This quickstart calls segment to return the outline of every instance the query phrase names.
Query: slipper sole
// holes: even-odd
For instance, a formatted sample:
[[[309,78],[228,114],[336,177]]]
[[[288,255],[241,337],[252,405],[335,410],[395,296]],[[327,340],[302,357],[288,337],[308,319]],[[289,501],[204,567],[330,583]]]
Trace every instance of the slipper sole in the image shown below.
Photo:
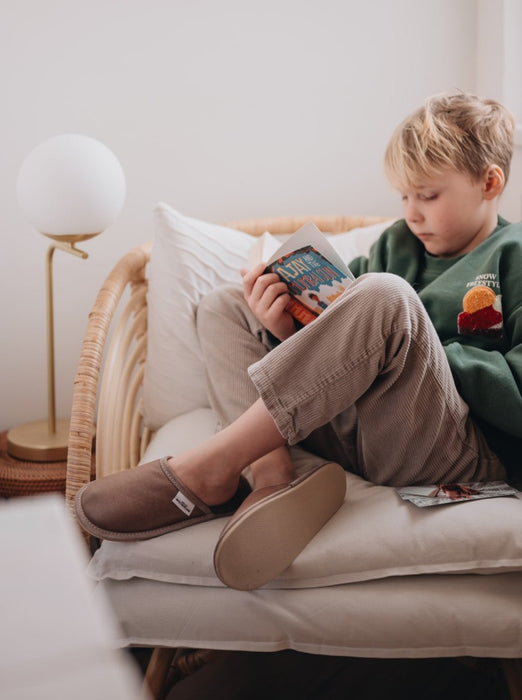
[[[240,590],[252,590],[263,586],[283,572],[338,509],[344,501],[346,486],[345,471],[337,463],[327,463],[293,482],[288,486],[253,505],[228,523],[219,539],[214,552],[214,568],[219,579],[228,587]]]

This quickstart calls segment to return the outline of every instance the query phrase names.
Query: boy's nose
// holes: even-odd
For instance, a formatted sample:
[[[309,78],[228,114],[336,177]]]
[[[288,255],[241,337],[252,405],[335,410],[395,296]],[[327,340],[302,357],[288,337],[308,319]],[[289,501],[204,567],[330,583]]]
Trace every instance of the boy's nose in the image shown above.
[[[414,203],[407,203],[404,208],[404,215],[407,222],[415,223],[419,223],[423,218],[422,212],[420,210]]]

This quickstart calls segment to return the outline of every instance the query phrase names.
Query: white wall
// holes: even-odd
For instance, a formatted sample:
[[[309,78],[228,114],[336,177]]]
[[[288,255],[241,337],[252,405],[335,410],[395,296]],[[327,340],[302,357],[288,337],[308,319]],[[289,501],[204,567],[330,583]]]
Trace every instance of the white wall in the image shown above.
[[[44,268],[45,240],[24,221],[16,201],[15,186],[19,166],[29,151],[42,140],[63,132],[81,132],[100,139],[117,154],[127,175],[128,195],[121,217],[106,233],[84,245],[91,255],[87,261],[55,254],[57,401],[59,416],[68,416],[74,374],[89,307],[103,278],[124,251],[151,237],[151,207],[161,198],[189,215],[219,221],[232,218],[303,213],[399,214],[398,201],[382,175],[382,153],[396,123],[431,93],[454,87],[472,91],[476,85],[477,3],[473,0],[259,0],[88,0],[3,0],[0,9],[0,83],[1,87],[0,234],[3,245],[0,260],[1,323],[0,364],[0,429],[46,416]]]
[[[503,196],[503,211],[509,220],[520,220],[522,216],[522,94],[520,78],[522,71],[522,0],[478,0],[477,29],[477,42],[476,89],[479,94],[483,94],[504,102],[513,112],[518,124],[515,136],[515,149],[511,166],[510,180]]]

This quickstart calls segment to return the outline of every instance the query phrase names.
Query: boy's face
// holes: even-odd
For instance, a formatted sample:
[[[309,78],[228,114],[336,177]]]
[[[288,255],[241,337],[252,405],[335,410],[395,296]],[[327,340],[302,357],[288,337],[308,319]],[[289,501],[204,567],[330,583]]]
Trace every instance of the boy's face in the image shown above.
[[[404,216],[411,231],[423,244],[428,253],[438,257],[451,258],[469,252],[485,240],[497,225],[497,212],[495,199],[489,195],[488,174],[478,181],[473,180],[469,175],[452,171],[422,182],[418,186],[401,189]]]

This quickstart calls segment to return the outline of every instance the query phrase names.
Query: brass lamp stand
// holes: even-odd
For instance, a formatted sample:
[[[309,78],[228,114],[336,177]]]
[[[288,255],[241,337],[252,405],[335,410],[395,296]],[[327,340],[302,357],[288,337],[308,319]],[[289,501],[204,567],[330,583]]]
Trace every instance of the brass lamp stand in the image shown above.
[[[88,258],[88,253],[76,248],[76,244],[99,235],[99,233],[91,234],[61,235],[43,234],[54,240],[47,250],[46,259],[46,295],[47,317],[47,367],[48,399],[48,421],[36,421],[17,426],[8,431],[7,438],[7,449],[10,455],[19,459],[41,462],[61,461],[66,459],[69,430],[69,420],[56,420],[55,391],[54,315],[53,292],[53,265],[54,251],[58,249],[84,259]]]
[[[69,433],[69,420],[56,420],[55,395],[54,324],[53,303],[53,259],[56,248],[84,259],[89,255],[76,247],[77,243],[95,237],[113,223],[122,208],[125,197],[125,177],[118,159],[105,145],[91,137],[79,134],[63,134],[50,138],[35,147],[23,162],[18,176],[17,187],[18,200],[27,220],[39,231],[52,240],[46,255],[48,409],[48,421],[33,422],[12,428],[7,435],[7,450],[12,457],[24,460],[40,462],[62,461],[66,459]]]

